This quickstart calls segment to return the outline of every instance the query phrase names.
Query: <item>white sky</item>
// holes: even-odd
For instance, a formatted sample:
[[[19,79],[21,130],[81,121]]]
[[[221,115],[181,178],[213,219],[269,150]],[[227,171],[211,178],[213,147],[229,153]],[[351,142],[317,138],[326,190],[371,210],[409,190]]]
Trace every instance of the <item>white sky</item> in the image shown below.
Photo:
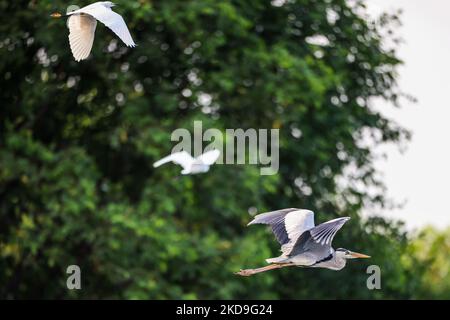
[[[415,105],[404,100],[402,109],[396,109],[378,101],[374,107],[412,131],[413,137],[406,152],[402,154],[394,147],[385,148],[388,152],[388,160],[380,160],[376,167],[383,173],[389,196],[399,202],[406,200],[406,205],[400,210],[385,210],[384,215],[405,221],[408,228],[413,229],[430,224],[441,229],[450,225],[450,98],[450,0],[367,0],[371,14],[382,11],[391,12],[395,9],[401,8],[404,12],[401,16],[402,26],[397,30],[404,42],[398,49],[398,54],[405,64],[400,70],[399,88],[419,99]]]

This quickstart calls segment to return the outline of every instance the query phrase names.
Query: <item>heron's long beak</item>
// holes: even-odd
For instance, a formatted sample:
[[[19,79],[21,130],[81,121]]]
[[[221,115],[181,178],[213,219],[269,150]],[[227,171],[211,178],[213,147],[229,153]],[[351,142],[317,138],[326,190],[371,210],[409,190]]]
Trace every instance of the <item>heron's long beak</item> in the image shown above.
[[[50,15],[52,18],[61,18],[63,15],[61,13],[57,12],[53,13]]]
[[[363,254],[355,252],[351,252],[351,256],[354,258],[370,258],[370,256]]]

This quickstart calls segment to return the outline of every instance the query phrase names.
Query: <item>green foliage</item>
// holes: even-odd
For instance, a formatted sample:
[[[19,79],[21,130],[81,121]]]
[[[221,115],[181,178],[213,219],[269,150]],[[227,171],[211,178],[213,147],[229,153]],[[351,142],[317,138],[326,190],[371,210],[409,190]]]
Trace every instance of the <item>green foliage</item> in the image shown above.
[[[370,97],[382,97],[397,105],[396,68],[400,63],[394,51],[382,50],[381,35],[398,18],[386,17],[383,25],[367,22],[343,0],[331,1],[293,0],[278,8],[266,1],[230,0],[178,1],[118,1],[117,11],[124,16],[138,47],[127,50],[111,31],[99,23],[90,60],[76,64],[70,53],[65,22],[48,18],[51,11],[64,11],[68,3],[64,1],[0,1],[1,30],[0,49],[0,296],[8,298],[125,298],[129,299],[262,298],[412,298],[419,276],[399,259],[408,244],[400,226],[376,217],[363,223],[358,215],[364,202],[383,204],[383,192],[373,170],[371,148],[360,143],[369,136],[373,144],[388,142],[403,143],[409,134],[368,106]],[[304,207],[316,210],[318,223],[345,213],[353,218],[335,240],[334,244],[373,255],[370,261],[352,263],[340,273],[327,270],[282,270],[244,279],[232,274],[241,268],[260,266],[265,258],[277,255],[277,245],[264,227],[245,228],[251,206],[260,212],[287,207]],[[177,178],[180,169],[170,165],[154,170],[151,164],[171,151],[170,134],[176,128],[192,128],[193,120],[203,120],[203,128],[280,128],[280,173],[275,176],[260,176],[257,166],[216,166],[206,175]],[[366,290],[366,265],[379,264],[383,271],[383,291]],[[68,291],[65,286],[67,265],[78,264],[82,270],[82,291]],[[327,47],[310,44],[305,39],[320,34],[329,40]],[[369,195],[355,186],[361,185],[377,187],[378,193]],[[211,105],[202,105],[198,97],[205,93],[212,96]],[[326,18],[331,10],[340,17],[335,21]],[[350,166],[354,168],[351,176],[343,171]]]
[[[426,265],[421,280],[421,285],[415,296],[416,298],[437,299],[449,299],[450,295],[450,229],[443,230],[439,230],[429,227],[421,231],[415,239],[408,245],[408,259],[415,259],[415,266]]]

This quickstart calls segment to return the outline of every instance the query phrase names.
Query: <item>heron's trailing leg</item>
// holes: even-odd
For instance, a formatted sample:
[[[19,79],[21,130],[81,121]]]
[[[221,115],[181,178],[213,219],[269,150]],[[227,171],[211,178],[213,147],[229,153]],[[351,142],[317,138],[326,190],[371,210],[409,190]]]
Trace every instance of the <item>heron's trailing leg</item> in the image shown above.
[[[294,266],[294,264],[292,263],[285,263],[283,264],[271,264],[267,266],[259,268],[253,269],[245,269],[235,273],[235,274],[243,276],[250,276],[259,273],[275,269],[277,269],[290,266]]]

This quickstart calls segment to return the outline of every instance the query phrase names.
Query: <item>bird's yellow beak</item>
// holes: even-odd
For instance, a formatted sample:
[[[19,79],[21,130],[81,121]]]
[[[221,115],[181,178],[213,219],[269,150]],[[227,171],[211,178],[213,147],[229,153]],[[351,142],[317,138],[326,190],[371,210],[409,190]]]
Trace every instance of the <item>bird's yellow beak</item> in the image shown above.
[[[53,13],[50,15],[52,18],[61,18],[62,16],[62,14],[57,12]]]
[[[351,252],[351,256],[354,258],[370,258],[370,256],[363,254],[355,252]]]

